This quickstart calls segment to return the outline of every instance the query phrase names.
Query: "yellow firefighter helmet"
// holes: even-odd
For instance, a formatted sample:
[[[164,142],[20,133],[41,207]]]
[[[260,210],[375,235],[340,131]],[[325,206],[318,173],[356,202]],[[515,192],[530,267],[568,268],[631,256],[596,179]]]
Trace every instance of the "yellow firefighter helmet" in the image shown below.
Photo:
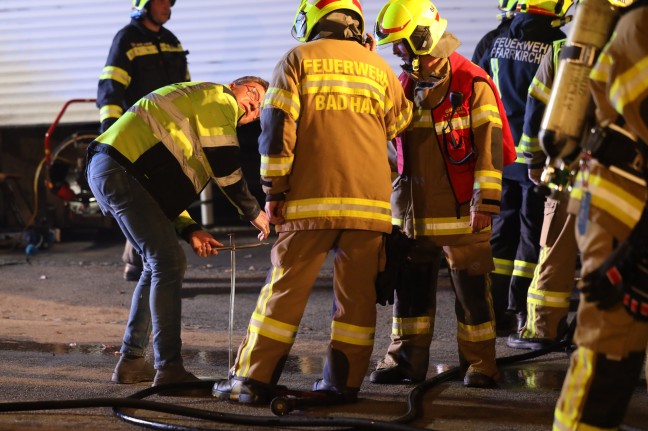
[[[517,12],[537,14],[561,17],[565,15],[574,2],[573,0],[518,0]]]
[[[516,9],[517,5],[517,0],[499,0],[499,9],[505,11],[513,11]]]
[[[441,38],[447,26],[447,20],[441,18],[435,5],[430,0],[390,0],[380,11],[376,22],[375,35],[377,45],[383,45],[404,40],[415,55],[425,55],[431,53]]]
[[[140,20],[148,14],[148,7],[151,0],[132,0],[132,7],[130,15],[132,19]],[[170,0],[171,6],[173,7],[175,3],[175,0]]]
[[[301,42],[307,42],[315,25],[326,15],[334,11],[343,9],[350,10],[357,13],[360,19],[360,29],[362,34],[364,34],[364,18],[361,5],[359,0],[302,0],[295,17],[291,33],[294,38]]]

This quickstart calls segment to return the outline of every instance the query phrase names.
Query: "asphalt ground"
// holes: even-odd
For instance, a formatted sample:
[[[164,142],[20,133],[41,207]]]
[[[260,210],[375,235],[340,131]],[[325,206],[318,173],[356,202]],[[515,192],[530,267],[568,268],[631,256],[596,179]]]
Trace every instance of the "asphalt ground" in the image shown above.
[[[131,398],[150,388],[147,384],[119,385],[110,382],[126,320],[134,283],[122,280],[122,239],[113,234],[59,242],[33,256],[26,256],[23,249],[0,248],[0,430],[132,430],[143,428],[183,430],[340,429],[510,430],[521,431],[551,430],[553,411],[568,365],[569,355],[564,349],[521,362],[521,351],[507,348],[504,336],[497,339],[498,358],[509,364],[501,366],[501,379],[497,389],[467,389],[452,371],[458,365],[453,296],[447,275],[440,277],[435,335],[431,348],[431,361],[427,381],[420,385],[375,385],[366,378],[357,404],[312,407],[276,417],[268,405],[248,406],[212,399],[209,382],[227,377],[231,351],[235,351],[242,339],[269,265],[270,245],[236,250],[233,266],[229,250],[210,258],[198,258],[185,246],[189,264],[183,289],[183,352],[186,368],[205,380],[202,397],[148,395],[142,403]],[[291,389],[306,390],[321,376],[323,357],[330,333],[332,266],[327,261],[313,290],[296,341],[279,383]],[[637,386],[625,419],[626,429],[648,429],[648,397],[644,379]],[[373,363],[379,360],[389,344],[391,307],[377,305],[378,317]],[[231,232],[235,246],[258,243],[250,228],[214,231],[222,243],[229,244]],[[119,417],[112,409],[117,405]]]

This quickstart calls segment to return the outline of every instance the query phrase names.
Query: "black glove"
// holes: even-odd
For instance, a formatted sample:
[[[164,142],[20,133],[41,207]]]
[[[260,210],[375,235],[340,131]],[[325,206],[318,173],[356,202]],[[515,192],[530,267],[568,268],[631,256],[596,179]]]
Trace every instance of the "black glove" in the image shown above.
[[[632,264],[630,257],[632,246],[627,240],[617,247],[613,252],[603,263],[600,267],[583,277],[580,289],[584,296],[586,301],[595,303],[599,309],[605,310],[611,308],[620,302],[622,298],[624,276],[627,275],[629,268]]]
[[[648,245],[644,242],[640,243],[634,230],[629,239],[620,244],[598,269],[584,277],[581,289],[587,301],[596,303],[599,309],[608,309],[622,301],[629,314],[638,321],[648,321]]]
[[[386,235],[386,262],[384,271],[378,273],[375,284],[376,292],[376,303],[384,306],[388,304],[392,305],[394,302],[394,292],[399,286],[402,276],[402,272],[404,268],[408,253],[415,241],[404,234],[398,226],[393,226],[391,234]]]
[[[623,303],[629,314],[636,320],[641,321],[648,322],[648,246],[643,245],[635,264],[633,270],[624,281]]]

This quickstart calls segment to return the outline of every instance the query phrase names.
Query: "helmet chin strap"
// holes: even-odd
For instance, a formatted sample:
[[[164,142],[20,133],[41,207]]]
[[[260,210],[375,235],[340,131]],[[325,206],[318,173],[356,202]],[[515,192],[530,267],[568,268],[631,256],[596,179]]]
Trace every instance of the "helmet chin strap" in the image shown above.
[[[406,72],[409,77],[417,83],[417,86],[424,88],[432,88],[437,85],[437,83],[445,77],[445,74],[441,74],[431,73],[427,76],[422,76],[420,69],[420,56],[413,56],[411,64],[406,63],[401,65],[401,68]]]
[[[412,62],[408,63],[401,64],[401,68],[411,77],[413,77],[413,75],[418,75],[419,69],[419,57],[417,56],[413,56],[411,57],[411,61]]]

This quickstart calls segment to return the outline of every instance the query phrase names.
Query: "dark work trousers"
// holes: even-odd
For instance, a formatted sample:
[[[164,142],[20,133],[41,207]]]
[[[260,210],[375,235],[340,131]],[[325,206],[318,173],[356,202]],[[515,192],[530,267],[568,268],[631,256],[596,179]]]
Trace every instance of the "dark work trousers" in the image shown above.
[[[544,210],[544,197],[534,191],[535,185],[528,179],[520,181],[503,178],[502,183],[502,193],[500,214],[494,218],[491,240],[491,245],[495,268],[492,274],[492,294],[496,318],[508,312],[525,312],[527,293],[539,257],[540,241]]]

